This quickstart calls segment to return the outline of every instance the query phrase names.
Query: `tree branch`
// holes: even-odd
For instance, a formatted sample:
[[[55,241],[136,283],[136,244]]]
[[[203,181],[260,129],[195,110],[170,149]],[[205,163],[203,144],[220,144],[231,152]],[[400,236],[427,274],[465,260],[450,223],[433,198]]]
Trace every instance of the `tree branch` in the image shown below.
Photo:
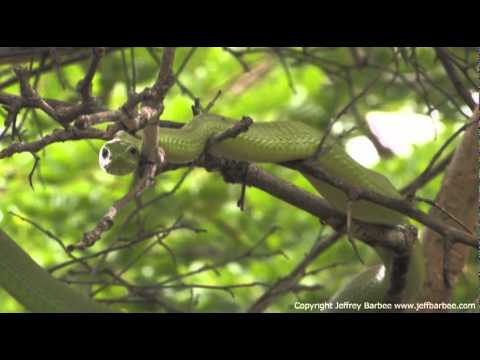
[[[255,302],[249,309],[248,312],[252,312],[256,313],[265,311],[277,297],[293,289],[306,274],[307,267],[324,251],[332,245],[344,234],[341,230],[340,232],[336,232],[326,238],[319,238],[302,261],[286,276],[280,279],[274,284],[259,298]]]
[[[442,47],[435,47],[435,51],[443,66],[447,74],[458,93],[473,112],[477,105],[475,103],[471,95],[462,82],[450,59],[447,49]]]

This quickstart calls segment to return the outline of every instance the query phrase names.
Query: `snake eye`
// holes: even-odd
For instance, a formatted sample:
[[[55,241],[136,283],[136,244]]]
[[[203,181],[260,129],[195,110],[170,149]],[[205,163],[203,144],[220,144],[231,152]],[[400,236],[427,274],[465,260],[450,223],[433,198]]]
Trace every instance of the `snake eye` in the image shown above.
[[[102,151],[102,155],[101,153],[103,159],[106,159],[108,157],[109,153],[108,149],[104,148]]]
[[[132,156],[136,156],[138,153],[137,149],[135,148],[137,147],[130,147],[128,151],[129,151],[129,152]]]

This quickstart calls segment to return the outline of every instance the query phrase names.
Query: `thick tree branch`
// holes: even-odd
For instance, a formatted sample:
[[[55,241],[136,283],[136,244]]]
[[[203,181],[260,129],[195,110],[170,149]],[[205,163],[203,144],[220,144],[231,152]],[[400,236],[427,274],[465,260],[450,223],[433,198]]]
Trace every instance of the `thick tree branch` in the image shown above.
[[[389,198],[373,192],[353,186],[342,181],[325,172],[317,167],[309,161],[303,161],[301,162],[292,162],[286,165],[286,166],[299,170],[342,190],[347,194],[352,194],[348,197],[353,197],[357,200],[364,199],[400,212],[416,220],[434,230],[440,234],[451,239],[473,247],[478,247],[479,239],[473,236],[448,225],[432,217],[413,207],[409,201]]]
[[[444,177],[441,189],[435,202],[461,221],[474,233],[478,215],[478,159],[471,155],[478,153],[477,135],[479,115],[478,108],[473,115],[473,120],[477,122],[477,126],[471,127],[466,131],[462,142],[458,147]],[[453,244],[449,238],[442,238],[428,228],[425,234],[425,245],[427,272],[427,277],[425,287],[427,297],[430,301],[439,302],[447,302],[451,299],[453,287],[462,271],[466,260],[472,249],[459,243]],[[441,212],[436,208],[432,208],[430,214],[452,227],[460,227],[457,223]]]

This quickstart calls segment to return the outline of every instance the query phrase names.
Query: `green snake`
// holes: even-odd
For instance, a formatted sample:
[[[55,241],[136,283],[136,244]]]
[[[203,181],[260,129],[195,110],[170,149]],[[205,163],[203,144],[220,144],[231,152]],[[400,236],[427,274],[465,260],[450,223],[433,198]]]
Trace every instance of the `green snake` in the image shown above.
[[[0,286],[29,310],[35,312],[49,313],[56,312],[60,313],[71,312],[112,312],[113,310],[108,307],[96,302],[77,292],[65,284],[55,279],[23,251],[7,234],[0,230]]]
[[[261,163],[278,163],[295,160],[308,159],[316,152],[323,138],[323,134],[318,130],[302,122],[290,121],[279,121],[275,122],[255,122],[244,132],[235,137],[215,144],[209,148],[209,153],[228,159]],[[159,135],[159,145],[165,152],[167,161],[171,163],[189,163],[197,159],[204,150],[207,142],[211,137],[222,133],[233,126],[234,121],[217,115],[201,115],[194,118],[190,123],[179,129],[161,128]],[[396,199],[402,198],[400,194],[386,177],[361,165],[349,156],[337,141],[328,140],[323,144],[326,150],[315,161],[316,166],[347,183]],[[382,302],[388,289],[392,262],[392,256],[387,250],[375,248],[383,263],[369,268],[356,276],[333,296],[332,302],[350,301],[355,302]],[[124,133],[103,146],[99,154],[100,166],[109,173],[115,175],[127,175],[137,168],[140,157],[140,141]],[[364,200],[349,203],[352,218],[365,222],[393,226],[407,224],[409,220],[401,213]],[[403,298],[405,302],[413,302],[420,299],[424,276],[423,258],[420,245],[416,245],[413,252]],[[335,187],[308,175],[303,174],[326,200],[335,208],[343,213],[347,213],[348,199],[345,193]]]
[[[0,255],[4,255],[0,263],[0,285],[30,310],[40,312],[66,311],[79,312],[103,312],[109,309],[75,292],[66,285],[57,281],[42,269],[5,234],[0,231]],[[302,122],[288,121],[255,122],[244,132],[235,137],[216,143],[209,148],[209,153],[229,159],[261,163],[278,163],[295,160],[310,159],[316,152],[323,138],[320,131]],[[235,121],[217,115],[208,114],[197,116],[188,124],[179,129],[161,128],[159,132],[159,145],[165,152],[166,160],[170,163],[189,163],[195,160],[202,154],[209,139],[231,128]],[[349,184],[392,198],[401,198],[400,194],[386,177],[362,166],[349,156],[338,142],[327,137],[324,149],[315,161],[316,166]],[[386,250],[375,248],[382,262],[358,274],[333,296],[332,302],[381,302],[385,300],[392,268],[392,255]],[[391,226],[408,224],[408,219],[400,213],[365,200],[350,202],[344,192],[322,181],[304,174],[321,195],[337,210],[346,213],[349,205],[352,218],[360,221]],[[99,153],[100,166],[107,172],[114,175],[127,175],[137,170],[141,157],[141,141],[123,132],[114,139],[104,144]],[[414,249],[407,276],[406,287],[403,296],[403,302],[413,302],[420,299],[424,276],[423,254],[418,243]],[[25,277],[21,274],[33,274]]]

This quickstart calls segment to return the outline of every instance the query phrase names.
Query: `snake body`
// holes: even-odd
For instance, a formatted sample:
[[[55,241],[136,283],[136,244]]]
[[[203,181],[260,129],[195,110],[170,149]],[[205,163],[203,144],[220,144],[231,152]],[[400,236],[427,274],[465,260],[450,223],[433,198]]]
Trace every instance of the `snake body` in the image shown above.
[[[244,132],[235,137],[215,144],[208,149],[210,153],[228,159],[261,163],[277,163],[311,158],[317,150],[323,138],[322,132],[302,122],[290,121],[279,121],[275,122],[255,122]],[[164,149],[168,163],[188,163],[196,160],[205,149],[205,145],[210,138],[224,132],[232,127],[236,121],[221,116],[211,114],[196,116],[190,123],[179,129],[162,128],[159,135],[159,146]],[[391,182],[383,175],[364,167],[349,156],[338,142],[328,138],[322,146],[324,150],[315,161],[316,166],[347,183],[397,200],[402,198]],[[354,277],[348,284],[334,295],[333,301],[382,301],[389,285],[392,258],[387,250],[375,248],[384,264],[372,267]],[[132,172],[136,168],[138,160],[134,155],[140,151],[131,151],[132,141],[126,138],[122,140],[114,140],[115,150],[107,143],[104,147],[107,158],[100,157],[100,163],[106,171],[116,175]],[[407,224],[408,220],[403,214],[365,200],[351,202],[350,206],[352,218],[365,222],[393,226]],[[423,258],[419,244],[414,250],[407,278],[407,284],[404,294],[404,301],[413,301],[419,294],[423,283],[424,273]],[[303,174],[323,197],[337,210],[346,214],[348,198],[344,192],[329,184],[306,174]],[[126,158],[130,163],[127,170],[125,164]]]
[[[41,267],[25,252],[5,233],[0,228],[0,286],[30,311],[35,312],[61,313],[70,312],[97,313],[112,312],[112,309],[96,302],[77,292],[65,284],[55,279],[46,271]]]
[[[277,163],[310,158],[318,148],[322,139],[322,132],[302,122],[286,121],[264,123],[255,123],[245,132],[232,139],[225,140],[212,146],[209,150],[212,154],[228,159],[263,163],[261,162]],[[202,115],[194,118],[192,122],[179,129],[162,128],[159,135],[159,144],[164,150],[169,163],[188,163],[194,161],[204,151],[206,142],[213,136],[219,134],[232,127],[235,121],[216,115]],[[391,198],[401,199],[401,196],[389,180],[382,175],[364,167],[351,158],[337,141],[327,140],[323,147],[325,149],[316,161],[317,166],[334,176],[346,182]],[[138,141],[131,137],[121,137],[104,145],[100,152],[100,166],[113,175],[123,175],[133,172],[137,166],[139,154]],[[367,222],[391,225],[405,224],[406,218],[402,214],[367,201],[361,200],[354,203],[351,208],[353,218]],[[324,182],[307,175],[305,175],[323,197],[335,208],[345,213],[347,209],[347,197],[342,191]]]
[[[0,285],[31,311],[40,312],[105,312],[109,309],[75,292],[66,285],[59,282],[39,266],[4,233],[0,232]],[[322,132],[301,122],[286,121],[284,122],[254,123],[246,131],[233,138],[215,144],[208,150],[215,155],[235,160],[276,163],[294,160],[309,159],[317,150],[322,140]],[[201,115],[194,118],[192,122],[179,129],[160,128],[159,144],[165,151],[167,161],[173,163],[186,163],[196,160],[203,152],[208,139],[232,127],[235,121],[216,115]],[[326,140],[320,156],[314,161],[316,166],[347,183],[393,198],[401,198],[400,194],[386,177],[360,165],[346,153],[340,144],[333,140]],[[383,263],[367,269],[356,276],[333,296],[333,301],[383,301],[389,285],[389,275],[392,268],[391,254],[376,248]],[[124,134],[104,144],[99,155],[100,166],[106,171],[114,175],[127,175],[137,168],[141,157],[140,140]],[[407,219],[400,213],[361,199],[351,204],[351,214],[354,219],[382,225],[394,226],[408,223]],[[416,245],[407,276],[407,285],[403,296],[403,301],[414,301],[419,294],[422,286],[424,269],[420,245]],[[335,208],[344,213],[347,211],[347,196],[340,190],[324,182],[304,174],[322,196]]]

